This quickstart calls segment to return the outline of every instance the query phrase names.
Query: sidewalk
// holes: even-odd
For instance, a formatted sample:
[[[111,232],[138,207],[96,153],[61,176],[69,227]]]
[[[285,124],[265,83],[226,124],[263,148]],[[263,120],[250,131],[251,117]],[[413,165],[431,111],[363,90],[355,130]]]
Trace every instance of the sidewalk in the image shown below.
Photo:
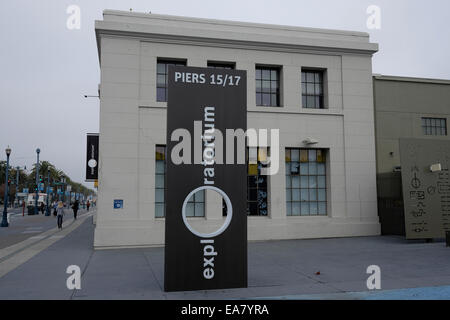
[[[28,260],[0,278],[0,299],[232,299],[255,298],[296,299],[395,299],[433,298],[450,299],[450,248],[446,248],[444,243],[409,242],[400,237],[380,237],[254,242],[249,243],[248,256],[249,287],[240,289],[165,293],[163,289],[164,248],[104,250],[94,251],[92,246],[94,228],[91,217],[86,216],[80,225],[50,245]],[[373,264],[380,265],[382,291],[368,291],[366,285],[366,267]],[[70,265],[78,265],[82,270],[81,290],[68,290],[66,286],[66,268]],[[4,261],[0,260],[0,271]]]
[[[10,214],[10,223],[8,227],[4,228],[0,228],[0,249],[5,248],[29,238],[39,236],[39,234],[53,228],[57,225],[55,216],[51,212],[51,216],[46,216],[40,213],[39,215],[28,215],[26,210],[24,216],[22,216],[22,211],[19,212],[15,211],[8,211]],[[73,209],[66,209],[65,220],[73,219]],[[77,212],[79,217],[88,211],[82,209]]]

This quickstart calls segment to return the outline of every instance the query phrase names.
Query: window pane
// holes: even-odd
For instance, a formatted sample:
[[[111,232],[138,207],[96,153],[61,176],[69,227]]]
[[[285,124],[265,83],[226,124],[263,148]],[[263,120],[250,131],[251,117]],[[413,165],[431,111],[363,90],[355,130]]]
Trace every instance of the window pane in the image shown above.
[[[292,149],[291,152],[291,161],[299,162],[300,160],[300,153],[298,149]]]
[[[292,176],[292,188],[300,188],[300,177],[298,176]]]
[[[164,161],[156,161],[156,167],[155,172],[158,174],[164,174],[165,172],[165,166]]]
[[[285,152],[285,156],[286,162],[290,162],[291,160],[291,151],[290,149],[286,149]]]
[[[313,162],[310,162],[309,165],[309,174],[312,175],[316,175],[317,173],[317,163]]]
[[[317,177],[315,176],[309,176],[309,188],[317,188]]]
[[[300,179],[301,188],[308,188],[309,182],[309,180],[307,176],[301,176]]]
[[[262,94],[258,94],[257,92],[256,97],[256,105],[261,106],[262,104]]]
[[[322,81],[322,76],[321,72],[316,72],[315,75],[315,82],[317,83],[321,83]]]
[[[314,88],[315,88],[314,84],[307,83],[307,88],[306,93],[309,95],[314,95]]]
[[[277,80],[278,78],[278,74],[277,70],[271,70],[271,80]]]
[[[292,205],[292,214],[293,216],[297,216],[300,215],[300,203],[298,202],[293,202]]]
[[[165,64],[161,63],[157,63],[157,73],[161,74],[165,74],[166,72],[166,68]]]
[[[155,217],[160,218],[160,217],[164,217],[165,216],[164,209],[164,204],[156,203],[155,206]]]
[[[258,80],[256,82],[256,92],[261,92],[262,90],[262,81]]]
[[[270,106],[271,101],[271,97],[270,94],[263,94],[263,98],[262,105],[265,106]]]
[[[161,102],[165,102],[166,100],[165,88],[157,88],[157,101]]]
[[[317,176],[317,184],[319,188],[326,188],[326,180],[325,176]]]
[[[292,189],[292,201],[300,201],[300,189]]]
[[[164,188],[164,175],[158,174],[157,173],[155,180],[155,188]]]
[[[310,72],[307,72],[307,76],[306,81],[309,83],[314,83],[315,80],[314,73]]]
[[[262,92],[265,93],[270,93],[270,83],[272,82],[268,81],[262,81]]]
[[[291,168],[291,164],[290,163],[286,163],[285,166],[285,171],[286,175],[290,175]]]
[[[277,96],[276,94],[272,94],[271,97],[271,106],[278,106]]]
[[[301,149],[300,152],[300,161],[306,163],[304,162],[308,162],[308,150],[304,149]]]
[[[265,80],[270,80],[270,76],[271,74],[270,70],[266,69],[263,69],[262,72],[262,79]]]
[[[195,193],[194,198],[195,202],[204,202],[204,190],[202,190],[200,191]]]
[[[310,211],[310,215],[317,215],[318,213],[317,202],[311,202],[309,203],[310,209],[309,207]]]
[[[317,166],[317,174],[320,175],[325,175],[325,163],[318,163]]]
[[[291,172],[290,170],[291,175],[298,175],[299,173],[299,168],[300,164],[297,162],[291,162],[290,166],[291,168]]]
[[[311,161],[316,161],[316,150],[308,150],[308,160]]]
[[[155,192],[155,202],[164,202],[164,189],[156,189]]]
[[[187,203],[186,208],[186,216],[189,217],[193,217],[195,216],[194,207],[195,209],[194,204],[195,203]]]
[[[256,69],[255,74],[255,78],[257,79],[261,79],[261,69]]]
[[[166,85],[166,79],[165,75],[162,75],[158,74],[157,77],[157,86],[160,87],[165,87]]]
[[[308,189],[301,189],[301,201],[308,201],[309,199],[309,194]]]
[[[326,201],[326,190],[324,189],[318,189],[318,200],[321,201]]]
[[[286,192],[286,201],[288,202],[292,201],[292,193],[291,189],[288,189],[287,187]]]
[[[289,201],[286,205],[286,211],[288,216],[292,215],[292,205]]]
[[[315,108],[315,97],[313,96],[307,96],[307,108]]]
[[[309,215],[309,202],[302,202],[301,205],[301,215]]]
[[[196,203],[195,206],[195,216],[198,217],[204,217],[204,204],[202,203]]]
[[[306,96],[302,96],[302,107],[305,108],[307,107],[307,97]]]
[[[326,202],[319,202],[318,205],[318,214],[321,215],[326,215],[327,213]]]
[[[320,84],[315,84],[315,94],[321,95],[322,93],[322,85]]]
[[[307,87],[306,83],[302,83],[302,93],[303,95],[307,94]]]
[[[309,189],[309,200],[312,201],[317,201],[317,189]]]
[[[285,177],[286,179],[286,186],[287,190],[289,188],[291,188],[291,178],[289,175]]]
[[[301,163],[300,166],[300,174],[303,175],[308,175],[308,163]]]

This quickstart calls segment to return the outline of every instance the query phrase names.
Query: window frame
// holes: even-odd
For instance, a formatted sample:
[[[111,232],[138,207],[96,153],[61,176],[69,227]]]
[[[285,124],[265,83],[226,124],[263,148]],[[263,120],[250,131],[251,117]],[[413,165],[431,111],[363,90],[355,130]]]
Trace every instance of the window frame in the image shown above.
[[[302,68],[300,80],[301,84],[301,99],[302,108],[309,109],[326,109],[325,102],[325,89],[326,73],[326,69],[306,68]],[[314,102],[314,106],[309,106],[308,100],[312,97]],[[314,89],[314,94],[308,93],[309,86],[312,86]],[[313,74],[313,81],[309,81],[308,74]],[[317,86],[319,86],[319,90],[317,90]],[[316,105],[318,101],[318,106]]]
[[[187,66],[187,60],[185,59],[158,58],[157,58],[156,67],[156,101],[159,102],[167,102],[168,94],[168,66],[171,65],[183,66]],[[164,90],[164,99],[160,100],[158,92],[160,91],[160,89]],[[159,84],[159,78],[164,75],[164,85]],[[160,66],[159,68],[160,63],[165,65],[164,72],[160,72]]]
[[[270,217],[269,204],[269,175],[260,175],[261,167],[267,167],[268,163],[264,163],[260,159],[260,157],[263,153],[260,154],[260,149],[265,149],[265,153],[266,157],[270,156],[270,147],[247,147],[246,161],[247,165],[247,197],[246,195],[247,215],[249,217]],[[257,163],[256,162],[257,170],[257,175],[249,175],[250,168],[250,164],[255,165],[254,163],[250,163],[250,149],[256,149]],[[260,208],[258,203],[259,199],[260,192],[266,192],[265,201],[266,208]],[[255,177],[263,177],[264,182],[260,183],[255,181],[256,188],[250,188],[251,184],[250,179]],[[250,208],[250,204],[256,205],[256,214],[251,214]],[[252,192],[253,189],[256,195],[256,199],[250,201],[250,197]],[[260,212],[266,210],[266,214],[260,214]],[[261,183],[265,185],[265,187],[260,187]]]
[[[328,208],[328,167],[327,163],[329,149],[311,148],[285,147],[285,167],[286,217],[326,217],[329,215]],[[310,151],[315,151],[315,160],[311,160],[311,155]],[[294,156],[292,151],[298,151],[298,161]],[[311,204],[315,205],[315,212],[311,210]],[[323,174],[320,170],[319,163],[323,169]],[[319,161],[319,152],[320,150],[321,160]],[[298,177],[296,182],[293,177]],[[312,173],[310,168],[314,168]],[[304,160],[306,152],[306,161]],[[310,186],[315,183],[314,187]]]
[[[421,117],[421,120],[422,134],[426,136],[446,136],[448,135],[447,124],[447,118],[429,117]]]
[[[208,61],[207,64],[207,68],[218,69],[235,70],[236,68],[236,63],[234,62],[215,61],[214,61]]]
[[[255,103],[257,107],[273,107],[275,108],[282,107],[281,102],[281,82],[282,66],[255,65]],[[264,101],[265,95],[269,95],[270,103],[269,105],[265,105],[263,101]],[[263,73],[266,73],[269,72],[269,77],[268,79],[263,76]],[[266,82],[270,83],[269,88],[264,88],[264,83],[268,83]],[[276,78],[275,80],[272,80],[273,76],[273,72],[275,72]],[[273,95],[275,95],[275,104],[273,104]],[[277,83],[275,87],[272,87],[273,83]],[[270,90],[267,92],[263,91],[266,89]],[[272,92],[274,88],[275,92]],[[257,83],[260,82],[260,85]]]

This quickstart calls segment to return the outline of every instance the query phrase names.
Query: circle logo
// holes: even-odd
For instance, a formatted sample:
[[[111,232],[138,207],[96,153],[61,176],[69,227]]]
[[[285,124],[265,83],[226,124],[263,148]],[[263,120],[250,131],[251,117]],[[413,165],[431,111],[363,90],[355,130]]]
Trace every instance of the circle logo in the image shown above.
[[[88,166],[91,168],[95,168],[97,165],[97,161],[94,159],[90,159],[88,162]]]
[[[232,219],[232,214],[233,214],[231,201],[226,193],[222,190],[216,187],[212,186],[202,186],[195,189],[188,194],[183,203],[182,210],[182,215],[183,221],[189,231],[190,231],[197,236],[203,238],[211,238],[219,235],[223,233],[228,227]],[[214,190],[222,196],[225,201],[227,208],[227,216],[225,221],[223,225],[219,229],[214,232],[210,233],[201,233],[195,230],[189,223],[187,219],[186,212],[186,207],[189,200],[195,193],[204,190]]]

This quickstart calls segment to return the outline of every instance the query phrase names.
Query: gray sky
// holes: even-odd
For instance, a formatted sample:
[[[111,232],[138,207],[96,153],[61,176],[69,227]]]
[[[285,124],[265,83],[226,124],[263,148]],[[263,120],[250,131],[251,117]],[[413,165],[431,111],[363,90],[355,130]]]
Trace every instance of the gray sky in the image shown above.
[[[80,182],[84,181],[86,133],[98,132],[98,98],[84,99],[83,94],[96,94],[99,81],[99,68],[94,29],[94,20],[102,19],[102,9],[115,9],[164,14],[299,26],[364,31],[370,33],[372,42],[379,42],[380,50],[373,59],[373,73],[407,76],[450,79],[450,0],[311,0],[283,1],[245,0],[210,1],[168,0],[161,1],[139,0],[116,1],[110,0],[0,0],[0,159],[6,159],[4,150],[8,144],[12,147],[11,164],[30,167],[35,160],[35,148],[40,147],[42,160],[48,160],[64,171],[74,180]],[[66,12],[67,7],[74,4],[81,8],[81,30],[67,30],[66,23],[69,16]],[[381,30],[367,30],[366,22],[369,16],[366,12],[369,5],[377,5],[381,10]]]

